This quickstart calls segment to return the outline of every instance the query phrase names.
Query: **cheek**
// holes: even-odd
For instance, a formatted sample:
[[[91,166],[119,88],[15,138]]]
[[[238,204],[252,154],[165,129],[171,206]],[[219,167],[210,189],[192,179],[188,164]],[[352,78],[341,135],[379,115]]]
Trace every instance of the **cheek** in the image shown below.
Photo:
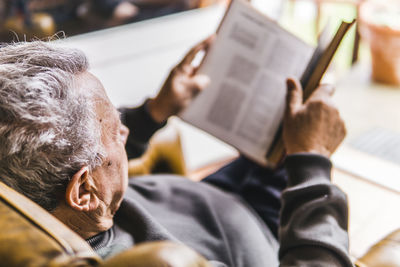
[[[129,135],[129,130],[125,125],[121,125],[120,133],[122,140],[123,145],[125,146]]]
[[[122,183],[123,188],[126,188],[127,184],[128,174],[128,161],[126,153],[124,146],[119,146],[118,149],[115,149],[111,158],[110,157],[111,163],[110,167],[109,165],[110,170],[110,174],[113,176],[114,182],[120,186],[121,186]]]
[[[121,178],[123,185],[122,184],[124,193],[128,185],[128,160],[126,152],[124,147],[123,152],[121,162],[122,166],[121,167]]]
[[[108,191],[110,191],[114,194],[124,193],[127,186],[128,172],[128,162],[125,147],[120,140],[111,140],[114,142],[108,142],[106,148],[107,152],[107,156],[104,163],[104,171],[106,175],[106,184],[108,184]]]

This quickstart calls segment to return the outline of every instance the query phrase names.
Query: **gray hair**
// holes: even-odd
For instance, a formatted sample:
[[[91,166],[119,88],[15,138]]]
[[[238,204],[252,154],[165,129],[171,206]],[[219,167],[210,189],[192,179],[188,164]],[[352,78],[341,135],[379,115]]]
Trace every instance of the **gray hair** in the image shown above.
[[[0,180],[31,199],[49,211],[53,210],[64,196],[67,184],[75,172],[86,165],[92,170],[103,163],[104,152],[101,141],[101,129],[95,113],[93,97],[74,88],[74,76],[87,70],[88,62],[84,54],[78,50],[63,48],[39,41],[30,43],[21,43],[6,45],[0,48]]]

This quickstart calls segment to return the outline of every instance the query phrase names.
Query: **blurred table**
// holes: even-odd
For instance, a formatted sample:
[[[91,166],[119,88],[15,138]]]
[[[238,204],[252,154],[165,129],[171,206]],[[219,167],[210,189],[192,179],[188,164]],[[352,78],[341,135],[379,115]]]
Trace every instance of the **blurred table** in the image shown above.
[[[398,107],[400,102],[400,87],[388,86],[372,82],[370,76],[370,62],[358,62],[337,84],[334,99],[346,124],[348,134],[343,144],[332,158],[335,168],[333,181],[337,184],[347,193],[349,201],[350,220],[349,229],[351,253],[354,257],[359,257],[374,243],[393,230],[400,228],[400,215],[397,211],[400,201],[400,164],[398,158],[400,154],[400,119]]]
[[[356,65],[343,77],[338,82],[334,98],[346,123],[348,134],[343,146],[341,146],[333,158],[336,167],[384,186],[385,186],[400,193],[400,119],[398,107],[400,102],[400,87],[377,84],[371,81],[370,76],[371,71],[369,62],[363,62]]]

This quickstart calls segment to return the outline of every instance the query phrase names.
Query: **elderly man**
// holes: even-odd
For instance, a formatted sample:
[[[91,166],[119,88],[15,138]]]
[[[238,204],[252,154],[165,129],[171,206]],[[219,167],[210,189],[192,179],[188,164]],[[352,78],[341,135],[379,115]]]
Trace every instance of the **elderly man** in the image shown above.
[[[87,70],[88,62],[80,51],[59,48],[42,42],[22,43],[5,46],[0,49],[0,179],[46,209],[89,242],[101,256],[107,257],[142,242],[158,240],[169,240],[186,244],[200,253],[215,266],[338,266],[352,266],[348,256],[347,217],[347,204],[345,195],[335,186],[330,183],[331,164],[328,158],[345,136],[345,129],[338,112],[330,102],[331,86],[320,86],[308,101],[303,104],[301,87],[296,80],[288,80],[287,106],[284,123],[284,141],[288,155],[285,161],[287,173],[281,168],[275,171],[262,168],[242,157],[199,183],[171,176],[138,178],[128,181],[126,149],[129,156],[136,156],[142,151],[151,135],[162,126],[168,117],[175,114],[187,105],[196,93],[207,85],[207,77],[196,75],[196,70],[190,64],[195,54],[209,45],[209,39],[195,47],[171,73],[157,97],[134,109],[122,109],[121,120],[120,115],[110,102],[100,81]]]

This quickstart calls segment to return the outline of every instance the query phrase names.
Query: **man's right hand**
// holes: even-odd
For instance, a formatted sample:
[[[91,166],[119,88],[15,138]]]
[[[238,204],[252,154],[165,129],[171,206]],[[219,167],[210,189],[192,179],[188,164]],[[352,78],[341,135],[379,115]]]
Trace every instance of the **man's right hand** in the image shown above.
[[[308,99],[304,104],[303,101],[303,92],[299,81],[294,79],[287,79],[287,105],[284,120],[283,137],[287,154],[299,153],[303,152],[316,153],[329,157],[333,153],[343,140],[346,134],[345,125],[331,99],[334,89],[331,85],[320,85],[317,89]]]
[[[178,65],[173,69],[156,97],[150,100],[148,105],[151,116],[157,122],[161,123],[167,120],[171,116],[176,115],[190,104],[197,94],[205,88],[209,84],[210,80],[208,76],[196,73],[198,68],[192,65],[193,60],[199,51],[207,51],[215,38],[214,34],[192,48]]]

